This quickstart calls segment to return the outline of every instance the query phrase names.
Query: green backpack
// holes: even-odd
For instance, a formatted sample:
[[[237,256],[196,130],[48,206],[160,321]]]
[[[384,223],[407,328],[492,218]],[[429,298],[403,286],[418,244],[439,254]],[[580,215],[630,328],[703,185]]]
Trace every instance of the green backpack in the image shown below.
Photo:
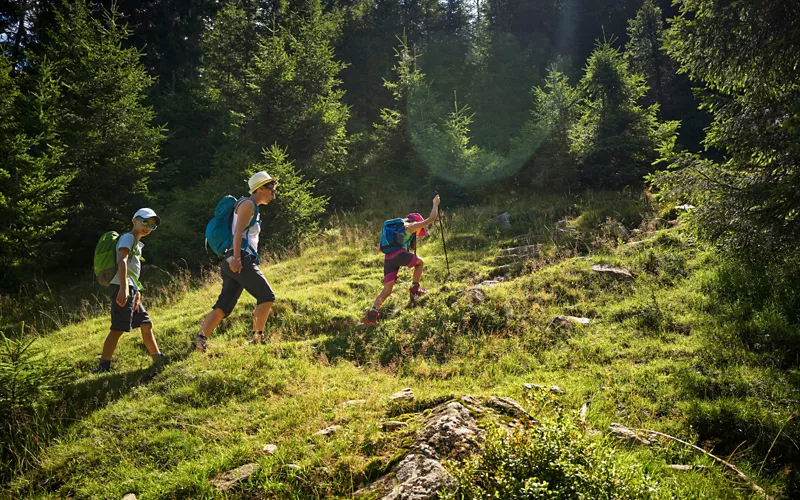
[[[116,248],[120,235],[115,231],[110,231],[102,235],[96,246],[94,256],[94,272],[100,285],[105,287],[109,286],[111,281],[117,273],[117,267]],[[135,277],[129,273],[129,276],[133,277],[139,289],[144,289]]]

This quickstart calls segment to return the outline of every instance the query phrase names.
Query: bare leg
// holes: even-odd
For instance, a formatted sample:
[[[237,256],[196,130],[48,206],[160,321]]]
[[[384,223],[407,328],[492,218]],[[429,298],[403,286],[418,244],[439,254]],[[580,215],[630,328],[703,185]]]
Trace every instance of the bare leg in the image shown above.
[[[373,305],[373,309],[379,309],[385,300],[391,295],[395,281],[389,281],[391,282],[384,283],[384,287],[377,297]]]
[[[124,332],[111,330],[105,340],[101,356],[101,360],[110,361],[117,346],[118,342],[120,338]]]
[[[418,258],[417,262],[414,267],[413,276],[413,281],[417,283],[419,283],[423,272],[424,266],[424,262],[423,260]]]
[[[225,316],[225,314],[220,308],[215,308],[208,314],[206,316],[201,324],[200,333],[207,338],[210,336]]]
[[[152,323],[143,323],[141,326],[141,333],[143,342],[148,351],[151,355],[155,355],[160,352],[152,331]]]
[[[274,302],[265,302],[258,305],[254,311],[253,316],[253,332],[262,332],[264,328]]]

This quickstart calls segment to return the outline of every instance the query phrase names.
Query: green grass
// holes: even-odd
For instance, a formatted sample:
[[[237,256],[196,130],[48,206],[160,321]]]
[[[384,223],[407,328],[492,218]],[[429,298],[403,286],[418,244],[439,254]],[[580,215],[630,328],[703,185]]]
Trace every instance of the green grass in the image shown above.
[[[390,467],[402,455],[419,423],[412,414],[462,394],[511,396],[540,419],[575,418],[578,408],[588,402],[588,424],[602,433],[584,436],[622,469],[631,464],[654,485],[653,498],[749,498],[749,489],[711,461],[672,443],[646,449],[611,441],[604,433],[611,422],[661,431],[698,444],[733,462],[774,495],[790,498],[797,490],[794,466],[798,460],[797,392],[800,385],[797,363],[777,355],[787,344],[764,342],[771,328],[783,332],[791,322],[772,320],[764,307],[733,321],[737,298],[718,293],[726,260],[679,228],[650,233],[634,245],[616,244],[616,234],[607,230],[608,216],[632,226],[654,210],[646,199],[598,194],[581,198],[518,199],[447,211],[446,226],[451,273],[448,279],[439,229],[418,250],[427,263],[423,284],[433,292],[418,308],[406,305],[410,276],[404,273],[383,309],[389,314],[378,327],[364,330],[356,324],[381,287],[382,261],[374,240],[382,219],[429,204],[428,200],[400,200],[395,208],[336,215],[319,238],[288,257],[261,265],[278,297],[268,328],[271,342],[264,347],[247,345],[253,299],[245,294],[233,314],[212,337],[208,354],[192,353],[189,343],[219,292],[219,279],[147,303],[158,341],[173,363],[155,373],[136,333],[124,336],[116,350],[112,374],[91,375],[109,324],[105,314],[69,324],[37,340],[36,348],[69,365],[71,375],[47,413],[52,417],[38,444],[30,446],[22,464],[6,470],[13,475],[0,492],[10,498],[119,498],[132,491],[140,498],[215,498],[212,477],[251,461],[262,467],[232,498],[345,498]],[[480,301],[464,290],[493,276],[496,252],[516,242],[545,244],[544,256],[516,267]],[[547,329],[550,319],[561,314],[590,317],[592,324],[571,331]],[[590,271],[594,263],[618,264],[632,270],[634,281],[618,281]],[[404,387],[413,387],[419,401],[411,406],[390,406],[387,396]],[[379,422],[389,417],[409,420],[409,432],[383,434]],[[577,235],[559,236],[554,223],[565,215],[574,218]],[[564,395],[525,390],[524,382],[561,386]],[[489,219],[505,210],[512,215],[512,228],[500,230]],[[675,473],[665,466],[674,463],[702,464],[708,469]],[[313,433],[335,423],[344,428],[331,438],[312,437]],[[267,442],[279,446],[275,456],[260,452]],[[344,408],[338,403],[363,398],[367,403]],[[753,328],[762,336],[755,349]]]

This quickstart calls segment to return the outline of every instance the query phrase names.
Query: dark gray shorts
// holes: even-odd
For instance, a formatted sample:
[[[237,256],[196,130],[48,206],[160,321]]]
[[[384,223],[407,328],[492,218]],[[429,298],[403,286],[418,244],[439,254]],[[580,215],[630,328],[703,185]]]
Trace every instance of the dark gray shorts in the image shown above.
[[[238,273],[233,273],[226,259],[220,264],[221,275],[223,280],[222,290],[213,308],[222,310],[226,316],[230,314],[238,301],[243,290],[247,290],[256,300],[258,304],[275,301],[275,296],[267,280],[256,263],[254,257],[248,254],[242,254],[242,270]],[[225,259],[230,255],[226,254]]]
[[[112,302],[111,307],[111,325],[110,330],[115,331],[130,332],[132,328],[138,328],[143,324],[148,323],[153,324],[150,318],[142,303],[136,312],[133,311],[133,305],[135,293],[133,286],[129,286],[128,293],[128,298],[124,307],[120,307],[116,302],[116,298],[120,288],[119,285],[112,284],[108,287],[108,291],[111,297]]]

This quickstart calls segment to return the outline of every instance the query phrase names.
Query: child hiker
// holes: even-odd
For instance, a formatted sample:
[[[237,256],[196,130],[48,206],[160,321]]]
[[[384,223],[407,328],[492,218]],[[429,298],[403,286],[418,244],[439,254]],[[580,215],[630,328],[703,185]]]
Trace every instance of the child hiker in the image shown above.
[[[411,251],[416,249],[416,240],[427,235],[426,228],[436,220],[440,198],[438,194],[434,197],[432,210],[429,217],[425,219],[418,213],[411,213],[404,219],[398,219],[396,223],[390,220],[385,223],[382,236],[381,249],[385,254],[384,268],[383,289],[378,295],[373,305],[366,313],[362,321],[367,326],[377,324],[379,317],[379,309],[383,303],[391,294],[401,267],[413,268],[413,281],[410,290],[410,300],[414,301],[428,292],[421,288],[419,283],[424,269],[424,261]],[[392,224],[396,224],[395,234],[398,238],[394,241],[386,240],[392,238]]]
[[[117,272],[111,281],[108,289],[112,299],[111,310],[111,324],[110,331],[105,341],[98,367],[93,372],[106,372],[110,370],[112,356],[123,333],[130,332],[132,328],[141,328],[142,341],[156,364],[163,364],[167,359],[159,349],[152,331],[152,321],[142,303],[142,287],[139,281],[141,266],[141,253],[144,246],[140,239],[155,231],[160,222],[160,218],[151,208],[142,208],[135,213],[132,220],[133,226],[131,231],[120,236],[116,245]]]
[[[230,229],[232,236],[232,247],[224,251],[220,268],[223,281],[221,292],[212,310],[204,319],[193,343],[197,351],[206,351],[208,338],[222,320],[232,312],[243,290],[247,290],[258,301],[253,316],[252,343],[263,344],[264,336],[263,331],[275,299],[273,291],[258,266],[258,245],[261,223],[258,206],[267,204],[275,199],[275,194],[278,184],[277,179],[262,171],[255,174],[248,181],[250,197],[241,198],[234,206]]]

